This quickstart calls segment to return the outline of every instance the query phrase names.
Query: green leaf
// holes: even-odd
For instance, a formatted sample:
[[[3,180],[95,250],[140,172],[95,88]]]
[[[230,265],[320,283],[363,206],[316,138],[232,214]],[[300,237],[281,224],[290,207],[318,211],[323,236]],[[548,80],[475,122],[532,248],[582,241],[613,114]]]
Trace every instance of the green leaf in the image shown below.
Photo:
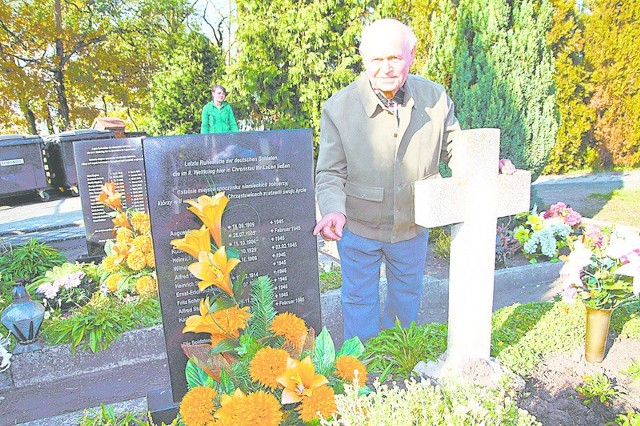
[[[227,258],[231,258],[240,259],[240,254],[238,250],[236,248],[232,247],[226,247],[226,250]]]
[[[211,352],[212,354],[216,354],[225,352],[234,351],[238,346],[239,348],[239,343],[238,341],[234,341],[227,339],[220,341],[216,346],[212,348]]]
[[[247,274],[245,270],[236,279],[232,284],[232,288],[234,296],[236,300],[240,300],[242,297],[243,291],[244,291],[243,287],[243,283]]]
[[[218,297],[210,306],[209,313],[211,313],[216,312],[220,310],[229,308],[236,305],[233,301],[226,297]]]
[[[220,381],[218,387],[221,393],[228,394],[233,394],[236,388],[236,386],[232,379],[232,378],[226,369],[221,369],[220,374]]]
[[[189,390],[197,386],[213,386],[214,380],[203,369],[198,366],[192,361],[188,359],[185,369],[185,374]]]
[[[340,356],[350,356],[358,358],[364,353],[364,346],[360,340],[357,336],[352,338],[345,341],[336,356],[336,358]]]
[[[332,339],[326,327],[324,327],[316,339],[313,355],[313,363],[318,374],[326,375],[330,375],[334,367],[336,355],[335,352],[335,347]]]

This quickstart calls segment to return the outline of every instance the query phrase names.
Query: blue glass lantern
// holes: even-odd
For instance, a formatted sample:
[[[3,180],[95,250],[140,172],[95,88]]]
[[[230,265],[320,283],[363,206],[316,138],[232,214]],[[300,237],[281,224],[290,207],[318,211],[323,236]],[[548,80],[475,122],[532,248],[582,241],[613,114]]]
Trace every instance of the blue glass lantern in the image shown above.
[[[24,280],[16,280],[12,292],[12,303],[3,311],[0,319],[2,323],[16,338],[18,343],[14,349],[12,354],[19,354],[42,349],[43,345],[37,336],[43,320],[45,310],[43,305],[37,302],[31,300],[29,293],[26,289]]]

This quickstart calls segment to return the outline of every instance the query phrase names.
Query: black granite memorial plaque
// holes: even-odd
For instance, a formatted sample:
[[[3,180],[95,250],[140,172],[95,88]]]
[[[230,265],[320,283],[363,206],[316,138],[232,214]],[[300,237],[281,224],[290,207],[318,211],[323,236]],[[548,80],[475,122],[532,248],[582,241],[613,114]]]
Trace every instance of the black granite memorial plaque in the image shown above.
[[[148,212],[147,203],[145,176],[141,138],[121,138],[117,139],[109,139],[78,141],[73,144],[74,154],[78,180],[78,187],[81,199],[87,242],[88,256],[104,256],[104,246],[106,241],[114,238],[112,232],[114,228],[111,217],[107,214],[110,210],[97,201],[102,185],[108,181],[113,181],[119,189],[125,196],[122,201],[123,209],[133,208],[139,211]]]
[[[276,310],[294,312],[318,332],[321,328],[320,298],[318,276],[317,243],[312,231],[315,224],[315,198],[313,182],[312,138],[310,129],[281,131],[249,132],[152,138],[146,138],[143,143],[152,231],[167,352],[174,401],[179,402],[187,389],[185,375],[186,358],[181,349],[181,343],[194,344],[208,342],[208,334],[181,333],[185,322],[190,315],[199,313],[199,301],[211,290],[199,291],[196,280],[186,268],[195,261],[191,256],[172,248],[170,241],[184,236],[187,230],[200,228],[201,222],[187,207],[185,200],[194,200],[202,194],[211,196],[221,190],[230,198],[222,222],[224,244],[239,250],[241,262],[234,272],[247,271],[246,286],[258,276],[269,275],[274,285]]]

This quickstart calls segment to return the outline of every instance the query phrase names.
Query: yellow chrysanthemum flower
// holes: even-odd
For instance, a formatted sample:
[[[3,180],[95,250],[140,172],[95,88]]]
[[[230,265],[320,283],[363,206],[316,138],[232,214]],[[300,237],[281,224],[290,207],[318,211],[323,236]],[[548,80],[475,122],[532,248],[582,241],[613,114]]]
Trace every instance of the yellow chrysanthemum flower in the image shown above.
[[[149,253],[152,249],[152,241],[151,236],[147,235],[141,235],[134,238],[131,242],[132,247],[136,250],[138,250],[144,253]]]
[[[128,243],[132,240],[133,236],[133,232],[127,228],[121,227],[122,228],[117,228],[116,233],[116,242],[121,243]]]
[[[367,373],[366,368],[363,363],[356,358],[351,356],[339,356],[336,361],[336,370],[335,374],[344,380],[352,384],[356,376],[355,372],[357,371],[358,383],[361,387],[365,384],[367,379]]]
[[[265,426],[276,426],[280,424],[284,415],[280,410],[280,405],[277,400],[272,394],[261,391],[254,392],[246,395],[241,391],[238,388],[233,395],[223,395],[221,398],[221,408],[217,410],[214,416],[217,419],[216,424],[232,425],[237,426],[252,426],[256,425]]]
[[[145,261],[148,267],[153,268],[155,268],[156,264],[155,262],[155,258],[153,250],[151,251],[146,253],[145,256]]]
[[[129,255],[126,262],[128,267],[134,271],[138,271],[143,269],[146,265],[146,261],[145,254],[141,251],[137,250],[133,250]]]
[[[131,219],[131,223],[134,229],[140,234],[144,234],[150,232],[150,219],[147,213],[137,211],[132,214]]]
[[[118,267],[115,263],[116,256],[114,255],[110,255],[105,257],[104,257],[102,262],[102,266],[107,272],[111,273],[116,271]]]
[[[296,409],[299,413],[301,418],[304,422],[308,422],[317,419],[321,416],[324,418],[329,418],[334,414],[337,408],[335,400],[335,394],[333,389],[328,386],[322,386],[315,389],[313,393],[309,397],[303,398],[301,404]]]
[[[213,388],[202,386],[197,386],[188,391],[184,396],[180,404],[179,412],[182,420],[186,426],[196,426],[213,425],[215,420],[213,416],[214,408],[214,399],[218,393]]]
[[[249,370],[252,380],[257,382],[266,387],[274,390],[278,385],[276,379],[286,371],[288,354],[285,350],[266,347],[257,352],[251,361]]]
[[[119,283],[123,277],[121,274],[115,273],[110,275],[109,275],[107,279],[105,280],[105,284],[109,292],[115,292],[117,291],[119,287]]]
[[[143,295],[152,295],[157,293],[158,289],[157,282],[152,276],[148,275],[144,275],[136,280],[135,287],[138,294]]]
[[[301,348],[303,346],[308,334],[308,330],[305,324],[304,320],[289,312],[286,312],[276,315],[272,321],[270,329],[275,335],[282,336],[286,339],[285,340],[297,348]]]

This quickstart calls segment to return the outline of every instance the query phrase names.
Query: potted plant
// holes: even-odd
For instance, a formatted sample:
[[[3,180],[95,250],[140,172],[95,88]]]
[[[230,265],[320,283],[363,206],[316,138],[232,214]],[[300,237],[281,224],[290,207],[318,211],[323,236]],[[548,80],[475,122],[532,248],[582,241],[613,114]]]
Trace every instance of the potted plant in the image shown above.
[[[610,316],[615,308],[638,299],[640,292],[640,237],[637,233],[611,227],[601,228],[591,224],[585,226],[581,236],[574,241],[569,242],[571,253],[564,259],[565,263],[560,272],[564,285],[562,295],[565,300],[570,301],[580,298],[586,307],[586,330],[585,359],[590,362],[599,362],[603,361]]]

